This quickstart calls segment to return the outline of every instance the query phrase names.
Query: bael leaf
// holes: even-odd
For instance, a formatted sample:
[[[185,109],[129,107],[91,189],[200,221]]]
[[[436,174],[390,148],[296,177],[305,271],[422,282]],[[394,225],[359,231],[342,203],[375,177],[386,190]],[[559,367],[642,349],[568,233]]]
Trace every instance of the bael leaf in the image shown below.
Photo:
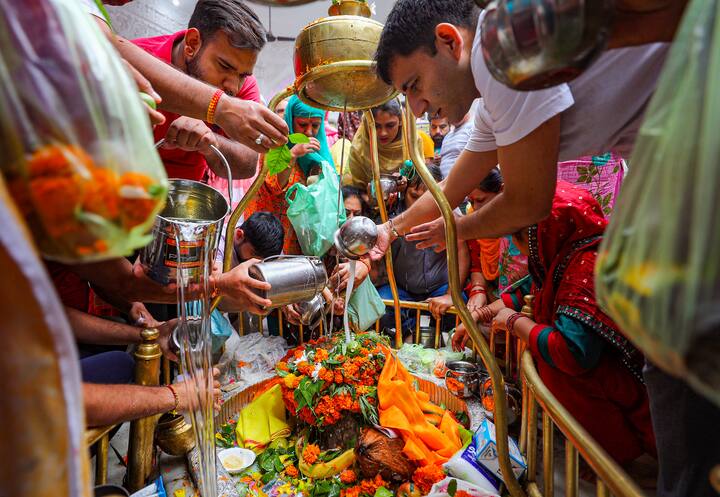
[[[275,175],[281,172],[289,167],[292,156],[289,149],[285,144],[283,146],[271,149],[265,155],[265,162],[268,168],[268,174]]]
[[[374,495],[374,497],[393,497],[393,492],[389,490],[383,486],[384,487],[379,487],[376,491]]]
[[[294,144],[309,143],[310,141],[309,137],[302,133],[293,133],[288,136],[288,138],[289,142]]]
[[[457,480],[453,479],[449,482],[447,489],[447,493],[451,496],[449,497],[454,497],[457,491]]]

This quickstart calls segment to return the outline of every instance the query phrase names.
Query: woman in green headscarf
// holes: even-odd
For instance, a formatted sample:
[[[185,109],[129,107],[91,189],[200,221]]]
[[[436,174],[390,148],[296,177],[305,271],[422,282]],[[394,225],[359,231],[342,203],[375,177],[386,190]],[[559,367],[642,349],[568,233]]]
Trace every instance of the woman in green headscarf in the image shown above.
[[[289,100],[283,117],[292,133],[302,133],[310,138],[310,143],[294,144],[289,144],[291,153],[290,167],[275,175],[268,175],[255,197],[250,203],[245,212],[245,218],[249,217],[253,212],[262,211],[272,212],[281,222],[285,232],[285,240],[283,250],[284,254],[302,254],[301,250],[294,230],[287,216],[288,205],[285,196],[288,188],[299,181],[306,185],[308,177],[320,173],[320,165],[323,160],[334,165],[327,141],[324,124],[325,111],[305,105],[297,96],[292,96]]]

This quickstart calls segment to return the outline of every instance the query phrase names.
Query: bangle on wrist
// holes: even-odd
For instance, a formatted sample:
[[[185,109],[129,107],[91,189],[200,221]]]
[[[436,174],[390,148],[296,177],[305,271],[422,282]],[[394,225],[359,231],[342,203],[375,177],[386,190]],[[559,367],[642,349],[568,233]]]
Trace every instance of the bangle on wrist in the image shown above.
[[[395,227],[394,224],[393,218],[390,218],[388,222],[392,233],[396,238],[402,238],[402,237]]]
[[[526,317],[523,313],[519,312],[515,312],[515,313],[508,317],[507,321],[506,322],[506,327],[507,331],[513,332],[517,320],[521,318]]]
[[[206,118],[206,122],[213,124],[215,123],[215,115],[219,101],[224,94],[224,90],[218,88],[212,96],[207,109]]]
[[[177,410],[179,406],[179,397],[175,389],[172,385],[165,385],[165,387],[169,389],[171,392],[174,398],[174,406],[172,410],[173,411],[177,411]]]
[[[359,261],[362,262],[367,268],[369,273],[371,269],[371,265],[368,259],[364,258],[360,258]]]

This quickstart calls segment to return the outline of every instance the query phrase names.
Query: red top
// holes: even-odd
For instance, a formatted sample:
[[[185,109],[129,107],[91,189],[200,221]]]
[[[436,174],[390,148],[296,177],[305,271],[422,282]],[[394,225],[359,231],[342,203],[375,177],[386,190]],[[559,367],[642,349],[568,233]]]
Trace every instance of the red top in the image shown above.
[[[196,180],[202,180],[208,167],[206,160],[200,152],[190,152],[178,149],[160,149],[159,154],[165,166],[168,177]],[[172,52],[174,44],[184,37],[187,29],[173,34],[147,38],[139,38],[131,41],[136,45],[165,62],[172,64]],[[237,97],[244,100],[251,100],[260,103],[260,90],[253,75],[247,77]],[[154,127],[154,138],[156,142],[165,137],[171,123],[180,116],[174,113],[166,111],[159,111],[167,118],[163,124]],[[222,134],[221,130],[215,126],[211,126],[216,133]]]
[[[63,305],[70,307],[83,312],[88,312],[89,293],[90,289],[88,283],[73,272],[65,265],[60,263],[45,260],[45,264],[58,294]]]

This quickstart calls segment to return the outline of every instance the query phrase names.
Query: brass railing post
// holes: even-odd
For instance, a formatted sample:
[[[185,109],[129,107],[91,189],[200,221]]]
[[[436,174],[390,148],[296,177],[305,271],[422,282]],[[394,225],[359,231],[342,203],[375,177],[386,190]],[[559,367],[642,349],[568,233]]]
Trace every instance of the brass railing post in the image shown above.
[[[223,272],[228,272],[232,267],[232,256],[234,248],[234,242],[235,228],[240,218],[250,202],[256,195],[267,175],[268,169],[263,159],[256,178],[249,189],[242,198],[232,213],[227,224],[225,234],[225,242],[223,268]],[[281,100],[293,94],[293,88],[289,87],[274,96],[269,103],[269,108],[273,111]],[[223,296],[218,296],[212,301],[211,308],[211,312],[217,308]]]
[[[472,317],[462,296],[462,283],[459,276],[456,226],[452,208],[439,185],[435,181],[426,166],[424,160],[413,146],[410,146],[411,159],[422,179],[438,206],[445,224],[446,251],[448,262],[449,285],[453,303],[457,310],[481,357],[491,379],[494,392],[505,392],[505,382],[497,363],[489,350],[487,343]],[[506,395],[497,395],[493,415],[496,428],[496,436],[499,465],[508,490],[513,497],[526,496],[512,470],[509,454],[507,413],[508,411]],[[406,112],[408,116],[403,130],[407,144],[412,145],[416,142],[417,130],[408,101],[406,101]]]
[[[130,429],[128,453],[128,474],[127,483],[129,491],[134,492],[143,487],[152,470],[154,439],[154,432],[158,417],[157,414],[136,420],[131,422]],[[153,386],[159,384],[160,366],[162,354],[158,341],[159,333],[156,329],[146,329],[141,332],[143,341],[138,347],[134,355],[135,359],[135,383],[139,385]]]
[[[380,179],[380,170],[377,137],[374,118],[372,112],[367,110],[363,112],[370,139],[369,145],[371,162],[373,173],[373,181],[376,199],[379,208],[381,220],[384,223],[388,221],[388,213],[384,202]],[[392,251],[390,247],[385,254],[385,261],[388,279],[393,299],[393,305],[395,316],[396,335],[395,336],[395,346],[399,349],[402,345],[402,321],[400,313],[399,296],[394,271],[392,259]]]

